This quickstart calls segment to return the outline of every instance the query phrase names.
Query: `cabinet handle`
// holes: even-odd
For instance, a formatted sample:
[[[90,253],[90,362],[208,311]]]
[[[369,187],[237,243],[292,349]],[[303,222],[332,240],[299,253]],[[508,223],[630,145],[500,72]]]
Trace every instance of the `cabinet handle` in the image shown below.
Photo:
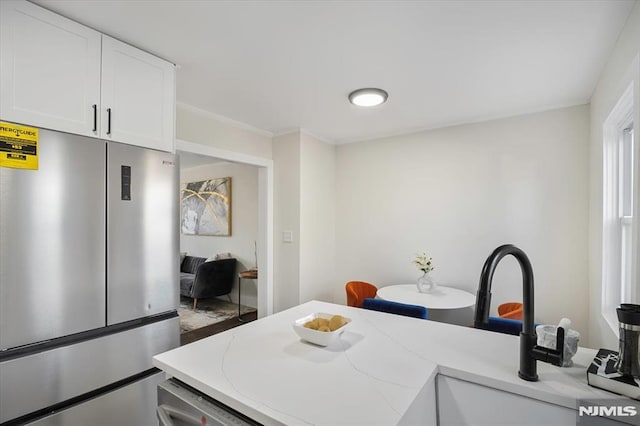
[[[93,107],[93,132],[97,132],[97,104],[93,104],[92,109]]]
[[[168,405],[166,404],[162,404],[157,407],[156,413],[161,426],[176,426],[172,419],[180,420],[182,424],[193,425],[198,426],[202,424],[202,419],[200,419],[190,413]]]
[[[110,135],[111,133],[111,108],[107,108],[108,119],[107,120],[107,130],[106,134]]]

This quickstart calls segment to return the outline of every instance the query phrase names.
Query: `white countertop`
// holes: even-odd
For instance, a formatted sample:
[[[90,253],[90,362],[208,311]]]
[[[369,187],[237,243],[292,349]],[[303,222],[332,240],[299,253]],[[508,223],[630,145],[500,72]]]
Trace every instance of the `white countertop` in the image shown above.
[[[560,368],[538,361],[539,382],[528,382],[518,378],[519,358],[519,337],[322,302],[313,301],[155,356],[154,365],[195,388],[264,424],[396,424],[424,387],[430,385],[438,373],[575,409],[578,399],[610,399],[616,395],[587,386],[586,369],[597,351],[580,347],[574,359],[574,368]],[[351,318],[352,322],[336,343],[327,347],[320,347],[303,342],[291,328],[295,320],[315,312],[338,314]]]
[[[377,296],[382,299],[408,304],[419,305],[424,306],[429,309],[457,309],[469,307],[475,304],[475,296],[467,291],[451,287],[441,286],[437,286],[431,293],[422,293],[418,291],[416,284],[402,284],[383,287],[377,290]]]

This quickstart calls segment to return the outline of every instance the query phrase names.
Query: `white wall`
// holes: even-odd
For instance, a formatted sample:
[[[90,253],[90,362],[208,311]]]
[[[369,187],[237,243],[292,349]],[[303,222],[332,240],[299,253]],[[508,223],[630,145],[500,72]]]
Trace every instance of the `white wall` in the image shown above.
[[[274,180],[274,311],[277,312],[299,304],[300,288],[300,149],[300,131],[276,137],[273,140]],[[290,243],[284,243],[282,237],[284,231],[291,231],[294,240]]]
[[[273,136],[269,133],[229,119],[183,104],[178,104],[176,112],[176,137],[179,139],[227,150],[270,159],[272,158],[271,148]]]
[[[590,103],[591,144],[590,149],[590,222],[589,231],[590,241],[589,260],[590,316],[589,329],[590,343],[592,347],[618,348],[617,336],[601,316],[602,275],[602,180],[603,124],[625,89],[633,82],[635,91],[634,100],[636,129],[640,119],[640,5],[637,1],[633,9],[599,80]],[[636,217],[640,209],[639,201],[636,197],[635,211]],[[636,187],[640,187],[640,176],[636,176]],[[639,150],[636,142],[636,168]]]
[[[298,131],[275,137],[273,141],[275,222],[275,271],[274,310],[279,311],[313,299],[335,302],[341,302],[333,297],[332,287],[335,282],[335,172],[335,146],[324,142],[298,129]],[[290,231],[293,238],[292,242],[285,242],[282,235],[286,231]]]
[[[230,176],[232,180],[232,187],[231,223],[232,229],[231,236],[197,236],[180,234],[180,251],[196,256],[205,257],[212,257],[219,253],[225,253],[230,252],[238,261],[237,272],[256,267],[254,242],[258,240],[258,167],[229,163],[219,164],[205,165],[181,170],[180,182],[191,182]],[[241,301],[243,305],[257,307],[257,289],[255,280],[243,280],[242,285]],[[238,299],[237,280],[230,296],[235,303]]]
[[[335,282],[335,255],[336,243],[335,239],[336,191],[336,147],[319,140],[303,131],[300,135],[300,291],[299,302],[303,303],[310,300],[320,300],[338,303],[343,303],[342,298],[336,299],[332,289]]]
[[[555,324],[564,316],[571,318],[577,331],[587,331],[588,311],[587,259],[589,114],[587,105],[569,108],[340,146],[337,150],[337,217],[336,234],[337,272],[332,294],[335,299],[345,301],[344,283],[349,280],[365,280],[380,286],[415,282],[420,273],[411,263],[415,252],[425,250],[434,258],[436,280],[440,283],[462,288],[475,294],[483,264],[489,254],[501,244],[512,243],[524,250],[532,261],[535,277],[535,321]],[[510,256],[502,261],[494,278],[492,307],[494,312],[500,302],[522,300],[522,280],[516,261]]]

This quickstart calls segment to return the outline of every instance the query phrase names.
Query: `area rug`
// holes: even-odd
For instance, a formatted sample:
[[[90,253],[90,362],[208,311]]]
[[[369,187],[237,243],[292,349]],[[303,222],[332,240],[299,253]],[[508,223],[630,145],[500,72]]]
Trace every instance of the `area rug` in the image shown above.
[[[180,325],[181,333],[187,332],[226,320],[238,316],[238,305],[233,303],[215,298],[199,300],[195,311],[193,308],[193,299],[181,297],[178,313],[180,318]],[[241,314],[257,311],[256,309],[248,306],[241,305]]]

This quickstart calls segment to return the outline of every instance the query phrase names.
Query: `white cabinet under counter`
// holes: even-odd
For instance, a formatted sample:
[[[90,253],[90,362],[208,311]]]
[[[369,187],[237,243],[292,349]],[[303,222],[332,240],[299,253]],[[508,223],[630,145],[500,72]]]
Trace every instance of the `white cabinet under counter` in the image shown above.
[[[543,425],[566,426],[574,426],[576,422],[576,410],[544,402],[465,381],[441,375],[437,376],[437,391],[439,422],[439,426],[505,425],[538,426]]]
[[[0,120],[104,139],[170,152],[174,152],[175,122],[175,66],[169,62],[24,0],[3,0],[0,4]]]

